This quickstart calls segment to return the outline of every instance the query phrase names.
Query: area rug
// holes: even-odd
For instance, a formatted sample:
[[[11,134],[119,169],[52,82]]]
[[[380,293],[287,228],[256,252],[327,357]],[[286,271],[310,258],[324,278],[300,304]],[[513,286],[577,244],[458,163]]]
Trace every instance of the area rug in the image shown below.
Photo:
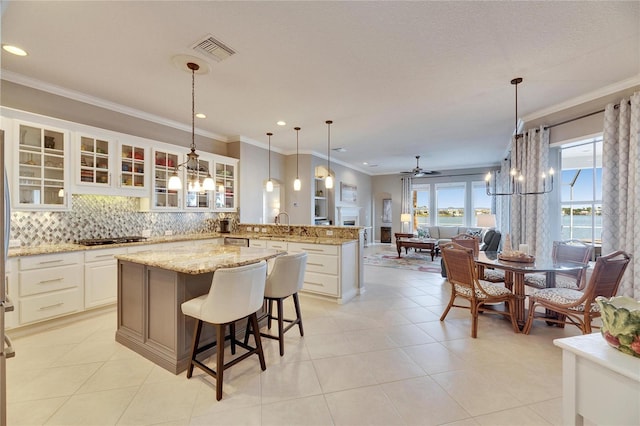
[[[363,259],[365,265],[404,269],[441,274],[440,258],[438,256],[431,262],[431,255],[427,253],[423,253],[411,251],[407,254],[403,253],[399,259],[396,251],[385,251],[376,253],[365,255]]]

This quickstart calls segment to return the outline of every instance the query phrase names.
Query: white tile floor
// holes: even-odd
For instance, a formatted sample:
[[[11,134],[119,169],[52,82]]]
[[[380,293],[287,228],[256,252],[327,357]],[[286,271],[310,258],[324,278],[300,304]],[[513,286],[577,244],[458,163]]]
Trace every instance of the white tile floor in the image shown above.
[[[15,339],[16,357],[8,361],[8,417],[10,425],[326,425],[561,425],[561,350],[552,344],[552,339],[580,334],[576,327],[556,328],[537,322],[529,336],[513,333],[509,322],[488,314],[480,316],[478,338],[471,340],[469,311],[454,308],[443,323],[438,319],[449,298],[449,285],[438,274],[365,266],[366,292],[343,306],[301,295],[305,336],[301,339],[296,328],[287,333],[284,357],[278,356],[277,341],[263,338],[267,367],[263,373],[255,356],[225,371],[223,400],[215,401],[215,381],[196,369],[190,381],[182,374],[175,376],[115,342],[116,311],[59,328]],[[377,250],[388,247],[374,245],[366,250]]]

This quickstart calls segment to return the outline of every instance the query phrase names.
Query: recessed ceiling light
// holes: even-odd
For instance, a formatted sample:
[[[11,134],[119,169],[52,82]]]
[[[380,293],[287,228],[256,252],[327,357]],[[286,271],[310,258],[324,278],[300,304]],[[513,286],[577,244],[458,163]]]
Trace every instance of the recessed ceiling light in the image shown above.
[[[197,118],[203,119],[206,118],[206,114],[202,113],[196,113],[195,116]]]
[[[3,44],[2,47],[4,50],[15,55],[20,56],[27,56],[27,52],[20,48],[16,46]]]
[[[286,124],[286,122],[281,120],[279,122],[278,120],[276,124],[280,126],[285,126]]]

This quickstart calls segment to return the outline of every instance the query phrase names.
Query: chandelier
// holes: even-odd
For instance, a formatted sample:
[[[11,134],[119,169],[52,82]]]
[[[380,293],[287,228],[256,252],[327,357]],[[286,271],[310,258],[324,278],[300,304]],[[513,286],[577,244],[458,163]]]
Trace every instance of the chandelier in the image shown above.
[[[522,83],[523,79],[519,77],[511,80],[511,84],[515,86],[515,122],[514,151],[514,167],[511,167],[507,190],[501,192],[497,192],[497,177],[493,177],[491,172],[487,173],[485,178],[486,184],[486,193],[490,196],[519,195],[538,195],[548,193],[553,190],[554,178],[553,180],[554,171],[551,167],[549,170],[549,179],[544,172],[541,176],[542,180],[542,191],[525,191],[524,186],[524,177],[521,171],[518,167],[518,144],[520,139],[524,139],[524,135],[518,132],[518,98],[517,94],[518,84]],[[493,179],[493,191],[492,193],[491,182]]]
[[[179,190],[183,188],[182,183],[177,171],[181,169],[186,169],[188,185],[188,191],[195,192],[214,190],[216,187],[208,169],[201,186],[200,181],[200,165],[198,161],[199,156],[196,152],[195,141],[195,72],[201,67],[197,64],[189,61],[186,65],[191,71],[192,76],[191,117],[191,145],[190,152],[186,154],[188,160],[177,165],[174,169],[168,183],[168,189],[173,190]]]

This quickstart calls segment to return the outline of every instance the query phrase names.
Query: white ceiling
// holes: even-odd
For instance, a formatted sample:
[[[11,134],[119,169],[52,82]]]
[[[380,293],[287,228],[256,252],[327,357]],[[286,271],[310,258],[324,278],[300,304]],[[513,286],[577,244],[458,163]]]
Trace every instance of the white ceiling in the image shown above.
[[[330,157],[371,174],[395,173],[415,167],[415,155],[421,155],[420,166],[432,170],[488,166],[497,163],[504,154],[515,124],[513,77],[525,78],[518,89],[520,118],[624,80],[640,76],[640,2],[314,2],[203,2],[167,1],[3,2],[2,43],[19,45],[30,54],[21,58],[2,52],[3,76],[18,76],[64,88],[190,126],[191,76],[171,64],[174,55],[185,54],[207,59],[190,48],[198,40],[209,33],[238,53],[221,63],[209,59],[210,73],[196,76],[196,110],[205,112],[209,118],[195,122],[199,132],[218,135],[218,140],[236,140],[238,136],[267,145],[266,132],[273,131],[272,146],[286,153],[295,152],[295,126],[300,126],[300,151],[327,154],[327,119],[335,120],[331,130],[331,146],[347,148],[347,153],[332,152]],[[276,120],[286,120],[286,127],[275,126]],[[363,166],[364,160],[378,167]]]

